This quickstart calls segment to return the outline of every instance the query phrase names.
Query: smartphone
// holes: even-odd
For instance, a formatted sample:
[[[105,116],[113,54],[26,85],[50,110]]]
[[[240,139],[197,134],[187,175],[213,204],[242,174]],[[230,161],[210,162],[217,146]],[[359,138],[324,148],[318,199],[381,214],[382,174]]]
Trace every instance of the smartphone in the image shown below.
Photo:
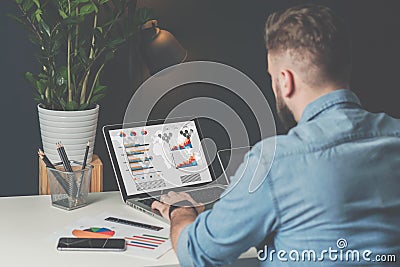
[[[126,243],[125,239],[113,238],[104,239],[94,238],[77,238],[61,237],[58,242],[57,249],[61,251],[126,251]]]

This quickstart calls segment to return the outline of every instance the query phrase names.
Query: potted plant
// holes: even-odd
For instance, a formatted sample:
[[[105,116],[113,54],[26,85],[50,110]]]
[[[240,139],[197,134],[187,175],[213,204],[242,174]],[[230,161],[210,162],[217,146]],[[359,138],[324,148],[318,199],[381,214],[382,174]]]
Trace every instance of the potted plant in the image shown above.
[[[38,103],[38,108],[41,134],[44,151],[50,159],[55,161],[59,160],[55,144],[58,140],[64,144],[70,159],[82,160],[86,144],[90,139],[91,143],[88,160],[92,158],[99,108],[98,101],[105,96],[106,86],[101,83],[101,75],[107,62],[112,59],[118,47],[134,36],[137,31],[137,25],[152,18],[147,9],[138,10],[135,16],[130,15],[134,12],[135,7],[130,0],[14,0],[20,10],[20,14],[12,17],[25,26],[30,33],[29,38],[39,49],[36,57],[41,67],[40,73],[25,72],[25,77],[35,89],[34,98]]]

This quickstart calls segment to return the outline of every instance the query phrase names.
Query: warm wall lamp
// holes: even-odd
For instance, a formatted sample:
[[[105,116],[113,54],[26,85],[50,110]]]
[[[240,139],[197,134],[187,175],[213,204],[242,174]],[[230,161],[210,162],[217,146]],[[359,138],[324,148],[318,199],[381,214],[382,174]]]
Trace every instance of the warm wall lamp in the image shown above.
[[[142,56],[148,68],[151,75],[155,74],[159,71],[168,67],[185,61],[187,57],[187,52],[170,32],[159,28],[157,20],[150,20],[146,22],[141,26],[140,36],[141,38],[140,47]]]

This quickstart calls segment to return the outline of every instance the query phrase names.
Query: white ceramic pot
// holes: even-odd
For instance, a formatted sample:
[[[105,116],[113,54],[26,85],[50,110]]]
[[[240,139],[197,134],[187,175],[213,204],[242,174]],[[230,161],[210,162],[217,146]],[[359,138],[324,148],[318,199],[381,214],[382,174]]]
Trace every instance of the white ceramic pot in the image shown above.
[[[59,111],[42,108],[39,103],[38,110],[39,118],[42,142],[44,151],[48,158],[54,163],[61,161],[56,148],[56,143],[60,142],[63,144],[69,159],[82,162],[84,157],[87,142],[90,141],[90,147],[87,162],[90,162],[92,158],[97,126],[99,107],[97,104],[95,108],[89,110],[75,111]]]

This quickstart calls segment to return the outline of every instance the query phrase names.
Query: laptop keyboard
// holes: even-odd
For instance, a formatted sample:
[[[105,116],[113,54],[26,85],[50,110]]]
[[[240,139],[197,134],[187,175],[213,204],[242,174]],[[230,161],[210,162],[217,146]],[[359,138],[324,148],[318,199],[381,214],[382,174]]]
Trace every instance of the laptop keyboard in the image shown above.
[[[187,192],[196,202],[205,203],[213,202],[217,201],[222,193],[223,193],[224,189],[217,187],[210,187],[212,188],[207,188],[196,190],[191,191],[187,191]]]
[[[220,196],[224,190],[224,189],[217,187],[213,187],[211,188],[207,188],[189,191],[185,191],[197,202],[206,203],[213,202],[219,199]],[[142,203],[147,206],[151,207],[152,203],[156,200],[159,200],[160,198],[159,196],[156,196],[152,197],[138,200],[138,202]]]
[[[149,198],[138,200],[138,202],[142,203],[147,206],[151,207],[152,203],[156,200],[159,200],[159,197],[151,197],[153,198]]]

